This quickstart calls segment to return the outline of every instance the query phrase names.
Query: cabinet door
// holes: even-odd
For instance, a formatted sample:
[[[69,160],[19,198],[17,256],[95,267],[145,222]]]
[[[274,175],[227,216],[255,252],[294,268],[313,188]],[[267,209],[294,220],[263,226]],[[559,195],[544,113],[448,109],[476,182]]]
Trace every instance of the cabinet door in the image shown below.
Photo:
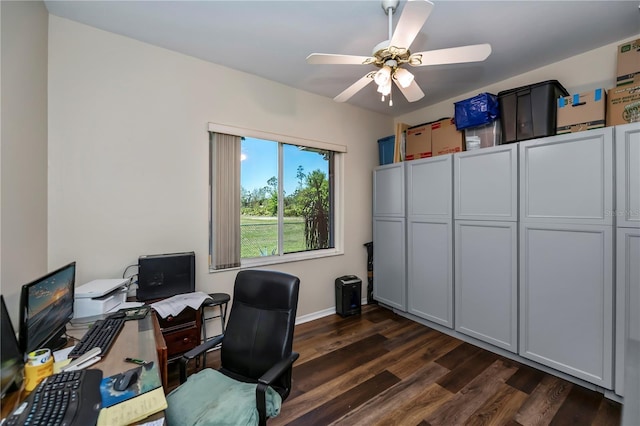
[[[625,360],[627,339],[631,338],[640,342],[640,228],[618,228],[617,232],[616,271],[616,333],[615,392],[619,395],[624,395]]]
[[[408,245],[407,259],[408,277],[408,298],[407,303],[409,312],[415,315],[453,329],[453,273],[452,220],[410,220],[407,225]]]
[[[404,163],[395,163],[388,165],[379,167],[374,170],[373,179],[373,216],[395,216],[397,217],[405,215],[405,189],[404,184],[405,180],[404,171]]]
[[[520,222],[575,223],[601,225],[610,225],[614,223],[612,214],[613,206],[613,127],[568,134],[519,143],[520,155]]]
[[[373,254],[373,295],[375,300],[399,310],[406,311],[406,277],[405,254],[405,219],[392,217],[386,218],[373,218],[374,247]]]
[[[518,155],[517,144],[506,145],[465,152],[454,155],[454,211],[456,220],[477,220],[518,221],[517,209]]]
[[[617,191],[615,216],[619,227],[640,227],[640,122],[616,127],[616,185]]]
[[[539,224],[520,224],[520,355],[603,387],[612,389],[613,315],[612,227],[606,226]]]
[[[455,221],[455,329],[460,332],[513,352],[517,352],[517,224],[513,222],[467,221]]]
[[[453,155],[449,154],[440,156],[406,162],[407,188],[407,215],[409,219],[427,218],[448,220],[452,219],[452,161]]]

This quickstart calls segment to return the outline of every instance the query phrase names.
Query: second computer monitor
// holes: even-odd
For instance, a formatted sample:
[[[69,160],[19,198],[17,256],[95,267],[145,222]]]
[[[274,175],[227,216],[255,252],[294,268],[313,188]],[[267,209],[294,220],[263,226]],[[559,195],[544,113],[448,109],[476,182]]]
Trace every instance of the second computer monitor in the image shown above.
[[[137,300],[142,301],[146,301],[165,298],[180,294],[187,293],[195,291],[195,252],[176,253],[139,256],[139,262]]]
[[[20,321],[19,330],[20,346],[25,353],[42,348],[47,348],[53,350],[59,349],[66,344],[65,332],[67,323],[73,318],[74,294],[76,263],[72,262],[22,287],[20,303]]]
[[[23,353],[19,346],[14,329],[5,304],[4,297],[0,294],[0,373],[0,395],[3,399],[7,393],[18,389],[23,382],[24,374],[24,358]]]

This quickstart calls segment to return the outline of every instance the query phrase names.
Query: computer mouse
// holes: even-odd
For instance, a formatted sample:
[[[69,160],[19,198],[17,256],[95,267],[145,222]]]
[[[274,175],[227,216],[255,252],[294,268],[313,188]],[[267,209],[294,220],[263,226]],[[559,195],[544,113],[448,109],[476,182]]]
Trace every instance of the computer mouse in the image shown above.
[[[127,389],[132,385],[135,384],[138,378],[138,373],[134,370],[130,370],[121,374],[116,380],[113,385],[113,388],[118,391],[123,391]]]

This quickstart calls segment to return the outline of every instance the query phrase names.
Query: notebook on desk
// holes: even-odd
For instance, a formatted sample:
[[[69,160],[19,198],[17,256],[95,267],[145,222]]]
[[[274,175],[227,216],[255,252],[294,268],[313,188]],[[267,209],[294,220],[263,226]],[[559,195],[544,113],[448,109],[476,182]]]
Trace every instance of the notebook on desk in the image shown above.
[[[137,422],[150,416],[166,409],[168,405],[165,397],[163,388],[160,387],[131,399],[127,400],[108,408],[101,409],[96,426],[102,426],[125,425]]]

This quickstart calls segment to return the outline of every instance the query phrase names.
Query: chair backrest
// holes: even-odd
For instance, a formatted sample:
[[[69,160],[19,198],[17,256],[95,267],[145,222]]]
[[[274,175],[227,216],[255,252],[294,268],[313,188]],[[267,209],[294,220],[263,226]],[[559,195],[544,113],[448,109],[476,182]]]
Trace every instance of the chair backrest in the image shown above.
[[[236,379],[244,381],[255,381],[277,362],[289,356],[292,352],[292,348],[300,282],[299,278],[282,272],[261,270],[244,270],[237,274],[234,286],[233,301],[221,348],[221,371]],[[288,394],[291,382],[290,372],[272,387],[279,392]]]

